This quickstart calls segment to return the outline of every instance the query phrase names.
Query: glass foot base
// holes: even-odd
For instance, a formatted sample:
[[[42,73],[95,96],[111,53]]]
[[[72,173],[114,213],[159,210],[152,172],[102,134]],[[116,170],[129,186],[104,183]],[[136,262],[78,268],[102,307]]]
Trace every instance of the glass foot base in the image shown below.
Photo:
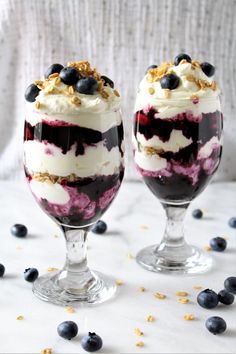
[[[60,286],[60,271],[56,271],[39,277],[33,284],[33,293],[40,299],[52,303],[63,306],[71,305],[75,306],[87,304],[92,305],[101,303],[108,300],[113,297],[116,291],[116,285],[115,281],[111,278],[103,274],[96,272],[90,272],[93,276],[93,280],[90,286],[84,289],[68,289],[65,287]]]
[[[147,270],[155,272],[171,273],[184,274],[198,274],[203,273],[207,271],[211,268],[212,264],[212,258],[200,250],[198,247],[188,246],[187,253],[178,255],[178,252],[169,254],[163,250],[159,250],[157,245],[153,245],[143,249],[137,254],[136,259],[137,263]]]

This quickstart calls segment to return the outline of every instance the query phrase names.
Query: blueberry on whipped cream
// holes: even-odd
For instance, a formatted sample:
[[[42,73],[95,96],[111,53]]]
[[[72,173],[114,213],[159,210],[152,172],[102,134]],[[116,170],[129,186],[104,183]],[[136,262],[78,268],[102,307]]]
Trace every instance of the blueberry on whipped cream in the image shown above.
[[[218,167],[222,151],[222,124],[223,119],[219,97],[220,92],[213,76],[214,68],[211,64],[195,60],[186,54],[182,53],[175,57],[174,62],[165,62],[160,65],[149,68],[140,83],[135,104],[135,119],[133,135],[135,164],[148,186],[159,199],[172,202],[187,200],[193,200],[205,187]]]
[[[45,79],[35,81],[33,85],[37,88],[37,95],[26,103],[26,114],[24,148],[24,162],[26,174],[32,193],[44,211],[63,224],[76,226],[91,225],[102,216],[116,195],[122,180],[124,172],[123,155],[123,128],[120,111],[120,95],[114,87],[113,81],[97,72],[88,61],[75,61],[63,66],[59,64],[53,64],[46,70]]]

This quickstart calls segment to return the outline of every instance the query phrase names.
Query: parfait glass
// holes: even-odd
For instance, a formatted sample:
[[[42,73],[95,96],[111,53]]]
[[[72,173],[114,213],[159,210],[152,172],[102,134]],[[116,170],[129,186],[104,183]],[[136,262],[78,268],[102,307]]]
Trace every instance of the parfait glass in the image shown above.
[[[109,207],[118,192],[124,175],[123,154],[123,126],[120,111],[113,111],[102,113],[80,113],[67,115],[58,113],[50,114],[40,113],[31,108],[26,113],[24,137],[24,164],[25,174],[31,191],[41,209],[54,220],[63,232],[66,243],[66,258],[64,266],[61,270],[40,276],[33,284],[33,292],[40,299],[64,306],[70,303],[76,303],[97,304],[105,301],[113,296],[116,290],[116,286],[114,280],[103,274],[90,270],[87,264],[87,234],[96,221],[100,218]]]
[[[161,203],[166,213],[167,221],[163,237],[160,244],[150,246],[141,250],[137,255],[136,259],[139,264],[146,269],[156,272],[188,273],[192,274],[205,272],[212,266],[212,259],[199,249],[186,243],[184,235],[184,218],[190,202],[200,194],[206,187],[219,166],[222,152],[222,139],[223,119],[219,97],[209,98],[202,97],[199,101],[188,98],[172,99],[160,99],[158,104],[161,112],[165,112],[165,106],[170,107],[169,112],[179,112],[172,116],[159,119],[158,113],[153,107],[149,106],[142,110],[135,112],[134,123],[134,157],[136,166],[144,182]]]

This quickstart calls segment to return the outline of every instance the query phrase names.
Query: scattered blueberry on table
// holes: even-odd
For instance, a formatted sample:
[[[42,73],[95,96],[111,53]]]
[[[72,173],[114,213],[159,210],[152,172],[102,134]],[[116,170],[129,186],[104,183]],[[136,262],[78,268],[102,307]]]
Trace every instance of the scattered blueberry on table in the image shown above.
[[[21,224],[14,224],[11,228],[11,234],[17,237],[22,238],[26,236],[28,232],[27,227],[25,225]]]
[[[214,335],[223,333],[226,330],[227,326],[225,320],[222,318],[217,316],[213,316],[213,317],[208,318],[205,324],[208,331],[214,334]]]
[[[105,233],[107,229],[107,225],[104,221],[100,220],[98,220],[91,230],[94,233],[99,234],[103,234]]]
[[[222,252],[226,249],[227,245],[227,241],[224,238],[220,237],[215,237],[210,240],[210,245],[211,249],[218,252]]]
[[[211,309],[216,307],[219,301],[218,296],[213,290],[209,289],[205,289],[198,294],[197,299],[198,304],[202,307],[206,309]]]
[[[38,270],[35,268],[27,268],[26,270],[25,268],[24,275],[24,279],[29,282],[33,282],[38,278],[39,274]]]
[[[3,264],[0,264],[0,277],[3,277],[5,272],[5,268]]]
[[[232,217],[230,218],[228,223],[230,227],[235,228],[236,228],[236,217]]]
[[[76,323],[72,321],[63,321],[65,322],[60,323],[57,328],[57,333],[58,331],[59,336],[65,339],[70,340],[75,337],[78,333],[78,327]]]
[[[231,293],[236,294],[236,277],[234,276],[230,276],[232,277],[228,277],[224,282],[224,286],[227,291]]]
[[[201,209],[194,209],[192,212],[192,216],[197,219],[201,219],[203,217],[203,213]]]
[[[231,305],[234,301],[234,295],[226,290],[225,289],[221,290],[218,294],[218,296],[219,302],[220,302],[225,305]]]
[[[81,341],[82,348],[86,351],[90,352],[94,352],[100,350],[102,347],[103,343],[101,337],[95,333],[93,333],[89,332],[88,335],[84,336]]]

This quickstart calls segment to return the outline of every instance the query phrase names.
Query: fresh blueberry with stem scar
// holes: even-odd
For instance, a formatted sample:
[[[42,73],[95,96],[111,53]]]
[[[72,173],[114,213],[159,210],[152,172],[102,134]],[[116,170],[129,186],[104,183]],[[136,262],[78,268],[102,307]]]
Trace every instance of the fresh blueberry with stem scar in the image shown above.
[[[216,307],[218,303],[218,296],[214,291],[209,289],[205,289],[198,294],[197,299],[198,304],[202,307],[207,309],[211,309]]]
[[[203,217],[203,213],[201,209],[194,209],[192,212],[192,216],[197,219],[201,219]]]
[[[230,277],[228,277],[224,282],[224,286],[227,291],[231,293],[236,294],[236,277],[234,276]]]
[[[214,75],[215,71],[215,67],[209,63],[208,62],[204,62],[200,64],[202,70],[205,74],[206,76],[211,77]]]
[[[213,317],[208,318],[205,324],[208,331],[215,335],[217,334],[221,334],[222,333],[226,330],[227,326],[225,320],[222,318],[217,316],[213,316]]]
[[[179,65],[179,64],[182,60],[186,60],[187,62],[191,63],[192,60],[190,56],[184,53],[181,53],[175,57],[174,62],[175,66]]]
[[[100,220],[99,219],[93,227],[91,231],[94,233],[99,234],[103,234],[105,233],[107,229],[107,225],[104,221]]]
[[[26,226],[22,224],[14,224],[11,228],[11,234],[15,236],[20,238],[24,238],[27,234],[28,231]]]
[[[25,97],[26,101],[30,102],[34,102],[39,93],[40,89],[34,84],[30,84],[32,85],[29,85],[26,89],[24,97]]]
[[[98,83],[96,79],[91,76],[89,77],[83,78],[77,82],[76,86],[75,87],[76,91],[82,94],[94,94],[94,93],[98,88]]]
[[[26,270],[25,268],[24,275],[24,279],[29,282],[33,282],[38,278],[39,274],[38,270],[35,268],[27,268]]]
[[[114,88],[114,82],[106,76],[102,75],[104,76],[100,76],[102,77],[100,78],[104,80],[104,85],[107,86],[111,86],[109,87]]]
[[[73,85],[77,83],[77,82],[81,77],[81,76],[78,70],[72,67],[66,67],[61,70],[59,75],[61,79],[62,82],[67,85]]]
[[[146,70],[146,72],[147,74],[149,70],[154,69],[158,67],[157,65],[153,64],[154,65],[150,65]]]
[[[61,323],[60,323],[57,328],[58,335],[65,339],[70,340],[76,336],[78,332],[78,327],[76,323],[72,321],[65,321]]]
[[[94,352],[100,350],[102,347],[103,343],[101,337],[99,336],[95,333],[89,332],[88,335],[83,337],[81,341],[82,348],[86,351],[90,352]]]
[[[55,73],[60,73],[60,72],[64,67],[63,65],[56,63],[54,64],[53,64],[46,70],[44,76],[45,76],[45,80],[46,79],[51,75]]]
[[[230,227],[235,228],[236,228],[236,217],[232,217],[230,218],[228,223]]]
[[[5,268],[3,264],[0,264],[0,277],[4,277],[3,276],[5,272]]]
[[[224,238],[220,237],[215,237],[210,240],[210,245],[211,249],[218,252],[222,252],[226,249],[227,245],[227,241]]]
[[[234,301],[234,295],[231,293],[225,290],[221,290],[218,294],[218,298],[220,303],[227,305],[231,305]]]
[[[161,78],[160,82],[162,89],[168,89],[172,90],[176,89],[179,85],[180,81],[179,77],[175,74],[167,74]]]

